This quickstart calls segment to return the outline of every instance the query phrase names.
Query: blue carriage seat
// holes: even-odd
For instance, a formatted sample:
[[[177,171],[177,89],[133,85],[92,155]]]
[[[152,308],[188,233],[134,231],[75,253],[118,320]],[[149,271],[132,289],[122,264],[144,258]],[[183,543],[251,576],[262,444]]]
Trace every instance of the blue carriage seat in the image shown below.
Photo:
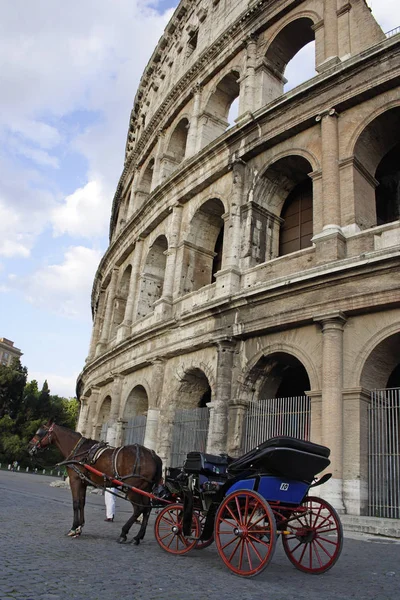
[[[247,476],[253,474],[269,474],[290,479],[311,483],[317,474],[324,470],[330,463],[329,457],[330,449],[324,446],[295,438],[286,436],[282,436],[269,439],[239,458],[230,463],[227,470],[229,477]]]

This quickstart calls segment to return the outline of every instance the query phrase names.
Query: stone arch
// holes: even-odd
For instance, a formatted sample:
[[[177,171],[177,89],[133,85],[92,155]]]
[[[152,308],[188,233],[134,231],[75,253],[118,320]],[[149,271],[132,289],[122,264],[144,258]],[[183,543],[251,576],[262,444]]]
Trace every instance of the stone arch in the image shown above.
[[[213,198],[204,202],[196,211],[191,220],[187,237],[183,245],[183,266],[180,293],[185,294],[192,292],[212,283],[217,269],[222,263],[224,221],[222,215],[226,212],[222,201],[217,198]]]
[[[167,154],[177,165],[184,160],[185,156],[188,133],[189,125],[189,121],[187,117],[181,117],[179,121],[174,128],[170,136],[167,147]]]
[[[125,269],[120,279],[114,301],[113,318],[112,323],[111,336],[109,337],[113,338],[116,334],[118,326],[122,323],[125,317],[126,306],[130,288],[131,281],[132,267],[130,264]]]
[[[149,405],[149,396],[147,390],[145,386],[141,384],[136,384],[130,391],[125,401],[123,408],[122,415],[122,419],[125,421],[130,419],[136,416],[141,415],[146,416],[148,411]]]
[[[254,187],[252,194],[253,201],[250,210],[251,214],[252,230],[251,256],[247,258],[250,266],[270,260],[284,254],[312,246],[311,240],[313,232],[313,194],[312,181],[309,175],[314,170],[309,158],[314,158],[309,153],[301,152],[294,153],[282,153],[277,157],[262,170]]]
[[[400,322],[394,322],[375,333],[359,351],[352,370],[353,376],[352,382],[350,382],[350,387],[362,387],[368,390],[386,387],[389,377],[400,361],[398,351],[400,340]]]
[[[203,369],[199,367],[191,367],[186,369],[181,376],[177,391],[179,396],[179,408],[188,409],[201,408],[211,401],[212,392],[209,380]]]
[[[273,92],[269,100],[279,97],[284,92],[284,86],[287,81],[284,75],[287,65],[295,56],[299,51],[311,42],[315,40],[315,35],[313,26],[318,19],[314,13],[301,13],[281,23],[279,28],[266,49],[265,56],[264,85],[269,87]]]
[[[177,381],[176,388],[176,393],[178,393],[181,384],[184,380],[187,373],[194,371],[199,370],[204,374],[208,381],[211,389],[211,394],[213,394],[215,389],[215,373],[213,368],[210,364],[193,360],[189,363],[180,365],[176,372],[175,377]]]
[[[138,210],[141,206],[145,203],[151,192],[154,186],[154,172],[155,160],[152,156],[143,167],[143,173],[141,174],[135,194],[135,198],[134,202]]]
[[[143,317],[154,311],[154,303],[162,296],[166,264],[166,255],[168,248],[168,242],[165,235],[159,235],[149,249],[145,262],[141,278],[137,312],[138,318]]]
[[[264,365],[268,365],[268,370],[275,366],[271,361],[275,362],[281,360],[281,356],[292,357],[294,363],[302,365],[307,375],[309,382],[309,390],[320,389],[321,383],[318,371],[310,355],[297,345],[283,342],[277,342],[263,348],[255,354],[248,362],[240,377],[241,383],[237,390],[238,398],[250,400],[253,399],[253,394],[259,387],[254,388],[254,384],[259,376],[261,375],[260,366],[264,369]]]
[[[95,421],[95,425],[93,429],[93,435],[95,439],[100,439],[105,442],[107,438],[107,433],[108,423],[110,416],[112,399],[108,393],[102,400],[99,404]]]
[[[199,120],[199,126],[201,141],[200,148],[205,147],[215,139],[224,133],[229,126],[229,122],[228,118],[231,105],[240,96],[240,70],[236,68],[231,68],[228,72],[221,77],[215,88],[211,91],[205,104],[205,108]]]
[[[352,165],[354,197],[354,221],[362,229],[394,221],[400,219],[400,169],[397,158],[400,148],[400,103],[393,103],[374,112],[363,127],[357,129],[357,136],[353,146]]]

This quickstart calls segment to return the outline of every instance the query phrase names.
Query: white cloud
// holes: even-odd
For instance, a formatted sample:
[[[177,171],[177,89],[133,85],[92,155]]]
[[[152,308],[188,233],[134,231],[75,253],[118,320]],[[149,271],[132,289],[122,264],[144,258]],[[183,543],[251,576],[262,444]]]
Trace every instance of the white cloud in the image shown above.
[[[91,181],[81,188],[79,188],[72,194],[67,197],[62,205],[56,207],[52,213],[52,221],[56,235],[67,233],[71,235],[86,237],[91,238],[96,236],[103,235],[108,226],[110,215],[110,197],[104,193],[102,181],[99,180],[95,181]]]
[[[18,284],[25,290],[26,298],[30,303],[69,318],[90,319],[90,304],[91,290],[95,273],[99,263],[102,253],[97,250],[81,246],[67,248],[62,264],[54,264],[46,266],[36,272],[26,279],[19,280]]]
[[[39,390],[43,385],[46,379],[51,393],[62,397],[69,398],[75,396],[77,373],[70,376],[62,376],[58,374],[39,371],[29,371],[29,381],[36,380],[38,383]]]

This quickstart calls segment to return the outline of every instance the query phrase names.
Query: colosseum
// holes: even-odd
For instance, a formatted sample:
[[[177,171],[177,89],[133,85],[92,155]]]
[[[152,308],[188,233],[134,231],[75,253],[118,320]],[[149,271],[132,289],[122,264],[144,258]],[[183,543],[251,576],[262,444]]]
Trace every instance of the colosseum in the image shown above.
[[[289,434],[330,447],[332,479],[324,485],[323,494],[343,514],[400,519],[400,293],[400,28],[385,34],[375,20],[365,0],[181,0],[143,72],[130,117],[124,166],[112,204],[109,246],[97,270],[92,291],[93,329],[88,357],[77,382],[81,406],[78,428],[83,435],[116,444],[141,443],[158,451],[166,466],[179,466],[190,449],[237,456],[271,436]],[[308,43],[315,47],[312,77],[287,91],[285,73],[288,63]]]

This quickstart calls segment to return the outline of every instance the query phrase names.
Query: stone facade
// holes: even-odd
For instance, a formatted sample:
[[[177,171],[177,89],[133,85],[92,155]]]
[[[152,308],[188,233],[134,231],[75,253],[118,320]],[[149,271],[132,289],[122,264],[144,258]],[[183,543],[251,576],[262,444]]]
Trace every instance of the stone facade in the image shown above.
[[[333,479],[324,486],[324,497],[349,514],[365,514],[368,500],[367,415],[370,389],[399,386],[400,278],[399,166],[392,167],[400,151],[400,35],[386,36],[377,24],[364,0],[181,0],[143,74],[130,119],[125,163],[112,206],[110,245],[99,266],[92,289],[93,331],[88,359],[78,381],[81,405],[78,429],[86,436],[98,437],[103,423],[108,423],[107,438],[110,443],[124,443],[124,424],[137,414],[147,414],[145,444],[155,449],[169,465],[175,409],[209,407],[208,452],[239,454],[243,449],[243,424],[248,404],[255,399],[305,395],[311,397],[311,440],[331,447]],[[315,77],[284,94],[285,66],[301,48],[315,39]],[[239,111],[233,127],[228,122],[229,108],[237,99]]]

